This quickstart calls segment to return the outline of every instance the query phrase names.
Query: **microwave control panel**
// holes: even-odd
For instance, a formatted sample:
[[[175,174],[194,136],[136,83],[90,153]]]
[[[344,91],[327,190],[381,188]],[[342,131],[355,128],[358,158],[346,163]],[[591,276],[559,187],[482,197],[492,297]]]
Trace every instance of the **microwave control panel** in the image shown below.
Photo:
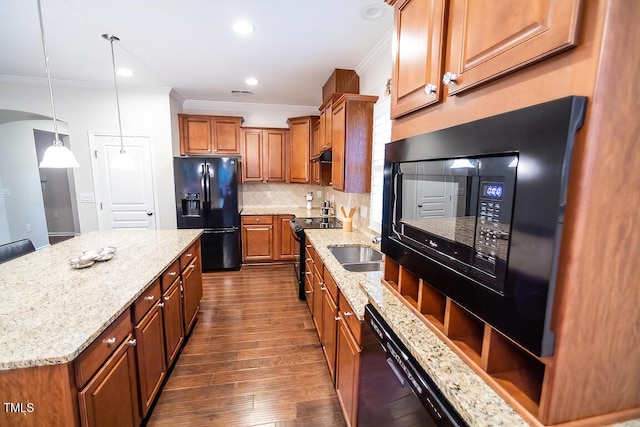
[[[508,230],[509,226],[501,222],[501,214],[503,210],[502,202],[504,197],[504,187],[503,183],[491,182],[482,182],[480,190],[479,198],[475,240],[476,260],[475,266],[495,276],[496,262],[498,259],[505,260],[508,246],[509,235]]]

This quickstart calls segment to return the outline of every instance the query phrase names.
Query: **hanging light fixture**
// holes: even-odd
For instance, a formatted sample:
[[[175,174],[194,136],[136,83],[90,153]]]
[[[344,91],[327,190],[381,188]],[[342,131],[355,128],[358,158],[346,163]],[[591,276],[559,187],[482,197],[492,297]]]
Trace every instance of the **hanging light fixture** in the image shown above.
[[[113,69],[114,84],[116,96],[116,100],[118,116],[119,133],[121,145],[121,148],[119,152],[114,158],[111,164],[111,169],[118,169],[122,170],[126,169],[130,170],[135,168],[135,163],[132,157],[125,151],[124,146],[121,121],[121,117],[117,81],[115,61],[113,42],[121,40],[117,36],[110,34],[102,34],[102,37],[110,42],[111,48],[111,53]]]
[[[41,162],[39,168],[75,168],[80,166],[72,152],[60,142],[57,126],[57,121],[49,65],[49,60],[46,47],[43,21],[40,0],[37,0],[39,19],[43,49],[45,60],[45,64],[49,89],[51,101],[55,139],[52,146],[48,147],[45,151]]]

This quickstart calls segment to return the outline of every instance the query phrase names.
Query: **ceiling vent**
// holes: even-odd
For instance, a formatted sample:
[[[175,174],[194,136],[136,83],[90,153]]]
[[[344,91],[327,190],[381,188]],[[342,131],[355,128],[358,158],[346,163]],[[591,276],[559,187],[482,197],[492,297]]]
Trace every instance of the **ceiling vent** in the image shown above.
[[[231,90],[231,94],[235,96],[241,97],[242,96],[248,96],[252,95],[253,92],[252,91],[244,90]]]

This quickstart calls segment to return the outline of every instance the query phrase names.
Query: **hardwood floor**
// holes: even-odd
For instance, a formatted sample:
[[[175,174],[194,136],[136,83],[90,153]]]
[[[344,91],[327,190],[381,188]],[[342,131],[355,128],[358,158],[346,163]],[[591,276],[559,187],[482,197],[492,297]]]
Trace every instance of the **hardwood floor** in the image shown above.
[[[237,426],[241,427],[260,426],[345,426],[344,421],[317,335],[306,303],[298,300],[297,284],[294,279],[291,265],[244,267],[239,272],[203,273],[204,294],[198,321],[192,334],[163,389],[146,426]]]

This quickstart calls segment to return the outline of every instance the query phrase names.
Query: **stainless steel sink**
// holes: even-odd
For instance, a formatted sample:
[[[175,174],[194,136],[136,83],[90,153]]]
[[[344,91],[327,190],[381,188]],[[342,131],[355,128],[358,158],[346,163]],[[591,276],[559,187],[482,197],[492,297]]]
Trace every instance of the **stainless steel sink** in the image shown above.
[[[377,271],[382,270],[382,254],[378,251],[370,247],[355,245],[348,246],[329,246],[328,248],[345,270],[356,272]]]

